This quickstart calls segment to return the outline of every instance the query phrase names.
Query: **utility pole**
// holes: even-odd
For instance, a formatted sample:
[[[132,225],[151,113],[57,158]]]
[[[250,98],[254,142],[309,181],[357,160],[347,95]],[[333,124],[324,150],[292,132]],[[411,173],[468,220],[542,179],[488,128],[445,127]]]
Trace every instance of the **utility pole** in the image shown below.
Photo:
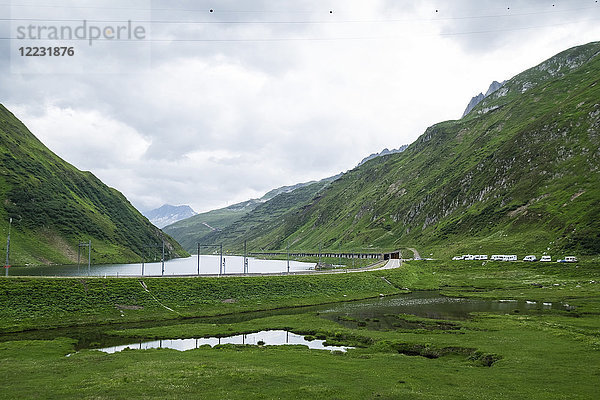
[[[286,243],[287,255],[287,272],[289,275],[290,270],[289,253],[289,242]]]
[[[141,272],[141,276],[144,276],[144,249],[142,249],[142,255]]]
[[[223,274],[222,273],[223,259],[223,246],[224,245],[220,244],[220,260],[219,271],[219,275]]]
[[[162,240],[162,253],[161,266],[162,264],[161,271],[161,276],[164,276],[164,270],[165,252],[165,248],[164,237]]]
[[[7,241],[6,253],[5,270],[5,276],[8,277],[8,271],[10,267],[9,261],[10,249],[10,237],[12,221],[12,218],[9,218],[9,225]]]
[[[161,247],[161,243],[158,244],[142,246],[142,277],[145,273],[145,256],[147,255],[149,259],[150,263],[155,262],[156,260],[156,255],[154,251],[149,249],[156,249]],[[163,270],[164,272],[164,268],[163,266]]]
[[[248,267],[247,250],[247,242],[245,239],[244,244],[244,269],[243,267],[244,274],[247,274],[248,272]]]
[[[88,276],[91,276],[91,246],[92,248],[91,242],[91,238],[88,243]]]
[[[79,275],[80,267],[80,263],[81,247],[88,247],[88,276],[91,276],[91,249],[92,245],[91,244],[91,240],[90,241],[89,239],[87,243],[83,242],[78,242],[78,273]]]
[[[322,254],[321,256],[322,249],[322,245],[320,242],[319,247],[319,260],[318,264],[321,265],[321,264],[322,258],[321,260]]]
[[[223,246],[222,244],[216,245],[218,244],[208,244],[204,245],[199,243],[197,243],[198,253],[198,275],[200,275],[200,265],[201,261],[200,256],[200,250],[202,247],[219,248],[219,253],[220,257],[219,262],[219,270],[218,274],[220,277],[220,275],[225,273],[225,261],[223,257]],[[214,255],[214,251],[211,251],[213,252],[209,253]]]

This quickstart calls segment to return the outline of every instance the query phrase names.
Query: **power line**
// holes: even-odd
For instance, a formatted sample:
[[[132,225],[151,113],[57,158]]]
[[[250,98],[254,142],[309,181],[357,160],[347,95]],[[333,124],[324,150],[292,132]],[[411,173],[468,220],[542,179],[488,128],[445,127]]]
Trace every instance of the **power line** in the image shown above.
[[[207,43],[216,42],[277,42],[300,41],[344,41],[367,40],[396,39],[404,37],[402,36],[389,35],[385,36],[358,36],[336,37],[287,37],[265,38],[237,38],[223,39],[217,38],[213,39],[203,38],[184,38],[180,39],[174,38],[157,38],[135,39],[106,39],[100,38],[93,40],[96,42],[110,42],[115,43],[119,42],[123,43],[134,42],[138,43],[143,42],[159,43],[196,42],[203,42]],[[527,30],[569,25],[599,20],[600,17],[567,22],[510,28],[506,28],[472,31],[421,34],[424,36],[451,36],[470,35]],[[59,41],[89,41],[89,38],[74,38],[66,39],[64,38]],[[23,40],[23,38],[7,37],[0,37],[0,40]],[[46,41],[52,39],[44,38],[29,38],[26,40],[41,41]]]
[[[266,20],[268,21],[254,20],[236,20],[216,21],[202,20],[204,21],[176,20],[159,20],[147,19],[145,20],[133,19],[124,20],[120,19],[86,19],[88,23],[126,23],[128,22],[144,24],[161,24],[184,25],[188,24],[193,25],[280,25],[308,25],[312,24],[319,25],[363,24],[378,24],[397,23],[451,21],[452,20],[469,20],[499,18],[508,18],[546,14],[553,14],[571,11],[583,11],[593,9],[599,10],[600,7],[586,7],[574,9],[520,13],[477,15],[449,17],[421,18],[385,19],[367,19],[363,20],[357,19],[347,20],[300,20],[296,21],[290,20],[280,21]],[[0,21],[9,22],[70,22],[77,23],[83,19],[34,18],[0,18]]]
[[[487,19],[494,18],[507,18],[538,15],[564,13],[596,9],[600,9],[598,6],[598,0],[594,0],[595,6],[591,6],[572,8],[554,8],[553,4],[551,10],[539,10],[527,12],[513,12],[509,6],[502,14],[469,15],[455,16],[445,16],[437,10],[432,11],[432,14],[438,16],[430,18],[373,19],[309,20],[286,20],[282,21],[268,20],[228,20],[224,21],[212,20],[195,21],[185,20],[112,20],[114,19],[87,20],[88,22],[109,23],[116,23],[131,22],[153,24],[219,24],[223,25],[232,24],[275,24],[280,25],[291,24],[354,24],[377,23],[434,22],[438,21],[461,20]],[[81,19],[32,18],[0,18],[0,21],[59,22],[80,22]],[[147,9],[125,8],[112,8],[75,6],[71,7],[61,6],[39,6],[39,7],[96,9],[135,10],[144,10],[151,11],[162,10],[188,12],[201,10],[173,9]],[[230,13],[238,12],[243,13],[250,13],[250,11],[231,11]],[[256,11],[252,13],[271,13],[267,11]],[[293,14],[296,12],[284,12],[287,14]],[[0,6],[7,6],[7,4],[0,4]],[[333,13],[332,9],[328,12]]]
[[[216,14],[312,14],[319,9],[301,10],[231,10],[208,8],[203,9],[151,7],[150,8],[142,7],[117,7],[95,6],[35,4],[26,4],[0,3],[0,7],[23,8],[35,8],[36,10],[41,8],[62,9],[67,9],[71,10],[78,9],[108,10],[127,11],[158,11],[181,12],[192,12]],[[568,8],[564,9],[560,7],[560,3],[557,1],[543,7],[552,9],[554,11],[538,11],[530,13],[520,14],[523,15],[528,15],[547,12],[559,12],[588,9],[592,7]],[[511,3],[505,3],[506,7],[481,8],[475,9],[475,11],[516,10],[538,10],[542,7],[511,7]],[[597,4],[599,0],[589,0],[580,3]],[[324,8],[323,13],[334,14],[334,10],[330,9]],[[432,11],[437,13],[448,10],[444,8],[440,8]],[[567,3],[572,4],[572,2]]]
[[[279,11],[269,10],[232,10],[206,9],[191,9],[169,8],[154,8],[118,7],[85,6],[74,6],[72,5],[68,6],[54,5],[20,4],[10,4],[2,3],[0,6],[12,7],[31,8],[44,8],[67,9],[92,9],[115,10],[142,11],[162,11],[185,12],[219,13],[267,13],[274,14],[283,13],[288,14],[291,10],[283,10]],[[313,13],[315,10],[300,11],[296,10],[291,13]],[[332,10],[327,10],[328,12]]]

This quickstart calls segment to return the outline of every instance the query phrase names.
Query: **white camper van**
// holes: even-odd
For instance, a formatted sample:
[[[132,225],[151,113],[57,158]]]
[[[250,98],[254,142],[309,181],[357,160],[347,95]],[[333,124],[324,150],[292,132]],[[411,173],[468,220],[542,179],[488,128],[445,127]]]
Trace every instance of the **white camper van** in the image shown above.
[[[502,255],[492,255],[491,258],[492,261],[503,261],[504,256]]]
[[[542,256],[540,260],[540,262],[550,262],[552,261],[551,256]]]
[[[503,261],[517,261],[517,256],[515,255],[506,255],[503,257]]]
[[[528,261],[532,262],[533,261],[537,261],[537,257],[534,255],[529,255],[524,257],[523,261]]]
[[[562,263],[572,263],[577,262],[577,258],[573,256],[568,256],[563,259],[558,260],[557,262]]]

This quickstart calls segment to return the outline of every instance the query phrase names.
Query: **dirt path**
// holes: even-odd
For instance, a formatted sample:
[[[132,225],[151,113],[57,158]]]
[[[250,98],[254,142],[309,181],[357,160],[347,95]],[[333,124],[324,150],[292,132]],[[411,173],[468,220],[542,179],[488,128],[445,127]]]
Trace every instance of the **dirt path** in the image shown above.
[[[160,305],[166,309],[180,315],[180,313],[166,306],[157,299],[154,295],[148,288],[144,281],[141,280],[139,281],[144,290],[149,293],[152,298]]]

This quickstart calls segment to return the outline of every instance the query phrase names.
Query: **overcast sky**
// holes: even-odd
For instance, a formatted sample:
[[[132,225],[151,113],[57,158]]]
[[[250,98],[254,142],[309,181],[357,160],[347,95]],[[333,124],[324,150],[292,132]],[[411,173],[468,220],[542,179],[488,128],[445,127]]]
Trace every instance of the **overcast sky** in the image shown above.
[[[594,0],[546,1],[395,1],[391,0],[287,1],[105,1],[27,0],[0,5],[0,74],[1,102],[55,153],[82,170],[88,170],[123,193],[141,211],[165,204],[187,204],[201,212],[259,196],[275,187],[324,178],[352,168],[366,155],[413,142],[430,124],[460,117],[471,97],[486,90],[493,80],[503,81],[569,47],[600,40],[600,4]],[[18,47],[38,45],[39,41],[17,38],[19,26],[79,26],[82,20],[99,27],[127,24],[128,19],[145,30],[141,40],[44,41],[45,46],[74,46],[74,57],[21,57]]]

